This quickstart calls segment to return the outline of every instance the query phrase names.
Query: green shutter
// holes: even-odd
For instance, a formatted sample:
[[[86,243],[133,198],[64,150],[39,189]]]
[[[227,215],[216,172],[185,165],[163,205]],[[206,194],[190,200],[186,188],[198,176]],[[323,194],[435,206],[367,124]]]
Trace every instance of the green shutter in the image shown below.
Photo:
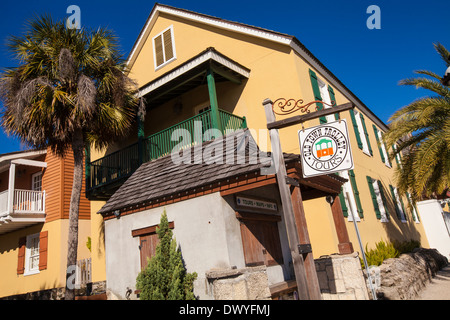
[[[381,145],[382,141],[381,142],[378,136],[378,130],[374,124],[373,127],[375,135],[377,142],[378,147],[382,162],[385,163],[385,159]]]
[[[332,103],[335,102],[334,106],[337,106],[337,102],[335,96],[333,88],[329,85],[328,86],[328,90],[330,98],[330,99]],[[340,119],[339,114],[340,113],[335,113],[334,116],[335,116],[335,120],[339,120]]]
[[[377,199],[375,191],[373,187],[373,181],[371,177],[367,176],[366,176],[369,187],[370,193],[372,198],[373,204],[377,219],[381,219],[381,214]]]
[[[353,109],[349,109],[353,126],[356,138],[359,149],[363,149],[363,145],[361,140],[359,131],[357,123]]]
[[[382,200],[386,214],[387,218],[391,217],[390,216],[387,204],[388,204],[387,200],[385,195],[383,186],[380,180],[377,180],[379,191],[380,189],[380,195],[381,193]]]
[[[315,72],[310,69],[309,68],[309,72],[312,86],[314,95],[314,99],[317,101],[323,101],[322,97],[321,96],[317,78]],[[323,109],[323,104],[321,103],[316,103],[316,106],[318,111]],[[320,124],[327,123],[326,117],[320,117]]]
[[[354,195],[358,213],[361,218],[364,218],[363,211],[359,195],[359,193],[356,182],[355,175],[353,170],[349,170],[348,172]]]
[[[339,195],[339,197],[343,214],[344,217],[348,217],[348,209],[346,205],[345,198],[343,191],[343,189],[341,186],[341,191]]]
[[[364,118],[362,113],[360,111],[360,116],[364,132],[364,134],[366,138],[367,143],[370,154],[371,155],[373,156],[373,152],[371,146],[368,133],[365,122]]]
[[[389,185],[393,201],[393,203],[394,203],[397,216],[397,217],[400,221],[401,219],[402,218],[400,213],[400,209],[398,205],[397,200],[395,196],[394,187],[391,185]]]
[[[407,192],[406,191],[406,195],[409,203],[411,207],[411,214],[415,222],[420,222],[420,217],[419,219],[417,207],[413,204],[411,197],[411,195]],[[416,211],[416,215],[414,215],[414,210]]]

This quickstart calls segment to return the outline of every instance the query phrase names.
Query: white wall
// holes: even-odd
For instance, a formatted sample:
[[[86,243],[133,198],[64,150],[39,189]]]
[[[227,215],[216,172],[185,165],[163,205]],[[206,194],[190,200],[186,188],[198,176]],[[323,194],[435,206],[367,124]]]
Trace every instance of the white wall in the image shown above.
[[[230,268],[234,265],[238,268],[244,267],[244,261],[238,221],[235,217],[235,212],[223,199],[218,192],[200,197],[137,213],[122,216],[118,219],[113,219],[105,221],[105,233],[107,288],[120,298],[124,298],[127,288],[135,290],[136,277],[140,271],[140,264],[139,237],[132,237],[130,231],[159,224],[161,215],[165,208],[169,221],[174,221],[174,236],[181,249],[182,255],[186,265],[187,272],[198,272],[198,277],[195,283],[195,294],[202,299],[212,298],[208,293],[205,278],[205,272],[213,268]]]
[[[442,208],[437,200],[425,200],[417,203],[417,207],[419,212],[421,221],[423,224],[428,240],[430,247],[436,249],[443,255],[448,259],[450,259],[450,237],[444,221]]]

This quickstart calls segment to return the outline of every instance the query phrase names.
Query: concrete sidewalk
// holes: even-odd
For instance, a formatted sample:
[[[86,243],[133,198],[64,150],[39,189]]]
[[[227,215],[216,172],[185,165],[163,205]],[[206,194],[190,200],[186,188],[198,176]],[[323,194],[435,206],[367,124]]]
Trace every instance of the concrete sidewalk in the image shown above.
[[[437,273],[435,277],[433,277],[431,281],[421,292],[414,300],[450,300],[450,264],[449,264]]]

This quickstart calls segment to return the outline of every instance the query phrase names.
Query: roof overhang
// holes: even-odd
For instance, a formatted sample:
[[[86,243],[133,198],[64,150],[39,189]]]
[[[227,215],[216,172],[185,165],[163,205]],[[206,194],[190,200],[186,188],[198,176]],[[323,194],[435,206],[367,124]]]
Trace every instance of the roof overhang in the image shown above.
[[[358,109],[368,116],[385,132],[390,128],[380,119],[350,90],[327,68],[294,36],[236,22],[230,21],[207,15],[156,3],[130,52],[127,62],[128,67],[131,68],[134,63],[150,32],[158,17],[162,13],[169,14],[174,16],[192,21],[198,22],[226,30],[248,35],[286,45],[290,47],[303,59],[307,62],[333,86],[343,94],[349,101],[354,103]]]
[[[30,150],[26,151],[22,151],[9,153],[0,155],[0,172],[7,170],[12,162],[20,165],[42,166],[36,162],[32,160],[37,158],[47,153],[47,150]]]
[[[140,96],[145,96],[147,103],[159,104],[190,90],[197,86],[205,83],[207,69],[211,69],[214,73],[216,82],[229,81],[240,84],[243,79],[247,79],[250,75],[250,70],[212,48],[207,48],[206,50],[197,55],[180,65],[140,88],[139,93]]]

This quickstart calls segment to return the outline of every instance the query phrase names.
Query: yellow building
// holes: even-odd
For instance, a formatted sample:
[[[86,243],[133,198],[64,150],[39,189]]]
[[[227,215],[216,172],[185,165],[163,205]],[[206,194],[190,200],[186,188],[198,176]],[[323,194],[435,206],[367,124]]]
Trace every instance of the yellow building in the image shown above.
[[[189,198],[167,192],[159,200],[151,202],[151,195],[141,199],[146,185],[151,183],[144,175],[140,184],[130,182],[111,198],[121,185],[140,167],[140,175],[144,170],[140,163],[162,163],[174,148],[188,148],[198,142],[211,140],[213,136],[201,135],[213,127],[223,133],[228,129],[248,128],[260,149],[270,152],[270,142],[265,114],[262,102],[267,98],[275,102],[274,108],[291,99],[294,103],[301,99],[300,107],[314,101],[308,110],[330,108],[348,103],[355,105],[354,109],[312,120],[302,124],[306,128],[341,119],[347,119],[355,169],[339,173],[346,181],[339,196],[347,230],[355,251],[360,251],[351,213],[355,215],[363,244],[372,249],[377,241],[419,241],[424,248],[429,246],[417,211],[408,206],[409,199],[404,195],[398,194],[393,176],[396,166],[401,164],[401,158],[390,163],[387,153],[392,146],[382,144],[382,134],[389,128],[365,105],[295,37],[182,9],[156,4],[151,12],[127,60],[131,77],[137,81],[141,98],[145,98],[146,112],[144,121],[138,119],[134,130],[129,137],[107,150],[91,150],[87,192],[91,202],[91,211],[93,216],[100,211],[104,217],[106,242],[111,241],[110,250],[106,254],[106,273],[107,287],[114,292],[111,276],[118,267],[118,255],[127,251],[134,252],[127,262],[132,274],[128,283],[122,279],[115,294],[124,298],[124,289],[134,287],[133,278],[143,266],[138,263],[145,260],[139,252],[150,238],[142,238],[145,227],[152,229],[159,221],[156,215],[145,222],[139,221],[141,212],[160,207],[159,214],[166,208],[175,218],[183,207],[172,208],[168,205]],[[324,197],[315,198],[311,196],[304,199],[305,214],[314,258],[340,252],[340,241],[335,229],[332,211]],[[297,132],[302,125],[279,129],[282,150],[287,153],[300,154]],[[179,144],[180,136],[171,136],[177,129],[186,131],[191,139]],[[183,237],[182,231],[177,235],[177,222],[174,217],[176,238]],[[245,242],[243,233],[236,235],[239,243]],[[285,119],[292,115],[277,115],[277,120]],[[236,258],[236,265],[244,265],[242,258]],[[123,195],[128,191],[127,199],[120,199],[117,194]],[[234,267],[230,261],[221,267]],[[195,120],[203,124],[195,129]],[[197,182],[203,178],[199,172]]]
[[[57,157],[49,150],[30,150],[0,155],[0,264],[2,272],[0,280],[0,298],[13,299],[61,299],[64,295],[64,288],[66,284],[66,271],[69,209],[73,175],[73,158],[70,154],[63,159]],[[96,220],[95,227],[99,226],[97,214],[91,219],[89,200],[83,195],[80,202],[79,223],[78,268],[71,278],[74,282],[75,288],[81,288],[93,281],[91,262],[94,257],[102,254],[97,245],[100,229],[92,227],[91,222]],[[89,238],[93,239],[90,250],[86,245]],[[105,280],[103,271],[101,278]],[[100,282],[95,286],[103,286]]]
[[[91,149],[86,160],[86,194],[91,206],[80,210],[79,259],[90,259],[92,267],[90,282],[106,284],[106,289],[119,298],[134,298],[136,274],[145,266],[146,258],[154,253],[155,232],[161,213],[166,210],[189,271],[200,273],[194,289],[200,298],[211,298],[205,275],[209,270],[242,268],[257,265],[266,265],[270,285],[292,279],[292,265],[276,180],[273,175],[259,173],[260,167],[244,166],[241,171],[224,166],[189,167],[175,166],[170,155],[174,148],[194,151],[192,160],[196,165],[196,146],[203,144],[199,156],[204,156],[219,134],[246,129],[263,152],[271,150],[263,101],[268,98],[275,102],[274,108],[291,99],[303,107],[311,102],[310,112],[351,103],[356,108],[303,123],[306,128],[343,118],[347,121],[355,169],[311,180],[303,179],[296,155],[300,154],[298,135],[301,125],[280,129],[281,148],[286,154],[288,174],[300,181],[309,240],[314,258],[332,254],[360,251],[351,213],[355,215],[363,244],[371,248],[380,240],[399,241],[418,240],[424,248],[429,245],[417,212],[409,209],[407,197],[397,192],[393,175],[396,166],[401,164],[401,158],[390,164],[387,154],[388,148],[381,141],[387,126],[365,105],[297,39],[293,36],[156,3],[127,59],[131,77],[138,82],[140,96],[145,99],[146,115],[138,119],[130,135],[107,150]],[[38,162],[16,161],[16,166],[33,166],[14,180],[17,185],[24,183],[23,189],[32,190],[36,172],[42,172],[41,192],[45,192],[45,207],[25,226],[8,212],[0,217],[0,264],[4,270],[1,281],[0,298],[65,287],[68,200],[66,196],[71,189],[66,163],[43,151],[0,156],[0,197],[11,197],[9,185],[12,160],[32,160]],[[327,193],[340,200],[339,217],[326,200]],[[277,115],[278,121],[292,115]],[[89,236],[91,243],[90,251],[86,245]]]

